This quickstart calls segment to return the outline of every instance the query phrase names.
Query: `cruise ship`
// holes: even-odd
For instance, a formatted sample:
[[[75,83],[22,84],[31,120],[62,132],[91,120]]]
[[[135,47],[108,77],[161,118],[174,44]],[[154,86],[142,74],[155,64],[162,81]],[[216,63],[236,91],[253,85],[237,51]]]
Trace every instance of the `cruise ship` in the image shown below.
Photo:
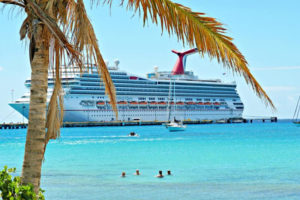
[[[88,122],[111,121],[131,121],[135,120],[148,121],[166,121],[171,118],[175,118],[179,120],[215,120],[224,119],[241,118],[244,107],[242,102],[237,92],[235,82],[229,83],[225,83],[220,80],[204,80],[200,79],[191,71],[185,70],[186,59],[188,55],[197,52],[197,48],[184,52],[172,51],[178,55],[178,59],[172,71],[159,71],[157,67],[145,77],[138,76],[119,69],[119,61],[116,60],[113,65],[108,67],[112,79],[116,89],[118,113],[118,120],[109,101],[109,97],[105,95],[105,89],[96,69],[80,74],[79,70],[75,70],[66,68],[63,72],[62,77],[62,82],[64,90],[64,122]],[[31,80],[27,79],[24,84],[28,90],[22,97],[11,103],[9,105],[25,117],[28,118],[29,112],[29,104]],[[48,82],[49,86],[47,100],[50,101],[54,84],[54,80],[53,73],[49,73]]]

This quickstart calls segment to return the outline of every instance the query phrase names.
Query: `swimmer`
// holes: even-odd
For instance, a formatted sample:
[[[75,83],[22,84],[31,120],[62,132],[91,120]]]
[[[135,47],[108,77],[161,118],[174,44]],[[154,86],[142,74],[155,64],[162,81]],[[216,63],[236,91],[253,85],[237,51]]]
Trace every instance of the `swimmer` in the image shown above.
[[[135,175],[139,176],[140,174],[139,170],[137,168]]]
[[[130,132],[129,136],[130,135],[131,136],[135,136],[137,134],[134,132]]]
[[[127,136],[138,137],[138,136],[139,135],[134,132],[129,132],[131,133]]]
[[[126,177],[126,173],[124,172],[122,172],[121,177],[124,177],[122,178]]]
[[[168,170],[167,173],[167,175],[172,175],[170,170]]]
[[[159,178],[163,178],[164,177],[161,170],[160,170],[158,175],[155,177]]]

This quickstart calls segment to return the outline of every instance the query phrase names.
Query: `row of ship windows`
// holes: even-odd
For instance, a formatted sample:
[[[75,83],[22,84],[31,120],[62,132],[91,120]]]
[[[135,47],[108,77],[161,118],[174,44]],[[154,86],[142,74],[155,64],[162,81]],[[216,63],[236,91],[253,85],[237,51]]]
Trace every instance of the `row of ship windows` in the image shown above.
[[[129,80],[129,77],[121,77],[119,76],[115,78],[122,79],[128,79],[128,81],[125,81],[113,79],[114,84],[115,83],[128,83],[132,82],[142,84],[155,84],[157,83],[159,85],[169,85],[169,82],[164,82],[144,81],[138,80],[140,81],[133,80]],[[183,85],[188,85],[205,86],[221,87],[226,88],[231,87],[235,88],[235,85],[224,85],[208,84],[190,83],[177,83],[174,85],[178,86]],[[84,82],[86,81],[91,82],[100,82],[100,78],[98,77],[94,80],[90,78],[81,78],[77,79],[80,80]],[[73,80],[75,79],[72,77],[70,78],[62,78],[62,81],[66,81]],[[48,78],[48,81],[52,81],[55,79],[51,78]],[[30,80],[26,80],[25,83],[29,83],[32,81]],[[85,77],[87,76],[82,76]],[[111,77],[113,78],[113,76]]]
[[[232,103],[235,105],[243,105],[243,103]]]
[[[118,80],[114,79],[113,82],[116,83],[127,83],[144,84],[148,84],[157,85],[155,84],[162,85],[168,85],[169,87],[170,83],[168,82],[159,82],[153,81],[147,80],[149,81],[135,80],[130,80],[126,81],[122,80]],[[196,83],[194,82],[186,83],[179,82],[174,85],[176,86],[185,85],[200,86],[207,86],[220,87],[224,87],[226,88],[231,87],[235,88],[237,86],[233,85],[228,85],[214,84],[210,84]],[[93,80],[93,79],[84,78],[80,78],[80,81],[83,82],[100,82],[100,79]]]
[[[201,100],[208,101],[225,101],[225,99],[210,99],[204,98],[206,99],[198,98],[197,97],[196,101],[203,101]],[[148,99],[145,97],[138,97],[138,100],[141,101],[145,101]],[[168,100],[168,98],[164,98],[158,97],[158,99],[157,97],[158,101],[163,101]],[[156,98],[154,97],[149,97],[148,100],[151,100],[149,101],[154,100],[155,102]],[[185,98],[186,101],[193,101],[193,98]],[[244,105],[241,103],[233,103],[236,105]],[[233,99],[234,102],[237,99]],[[91,97],[94,98],[94,96]],[[99,96],[98,98],[100,98]]]
[[[236,91],[229,91],[231,92],[223,91],[209,91],[193,90],[195,91],[189,90],[176,90],[175,94],[182,93],[187,93],[185,94],[192,93],[200,93],[204,94],[209,92],[213,92],[215,94],[236,94]],[[135,89],[129,88],[125,89],[117,88],[117,92],[133,92],[131,91],[138,92],[163,92],[168,93],[168,90],[158,89],[154,90],[150,89]],[[96,90],[84,89],[78,89],[72,88],[72,90],[77,91],[86,91],[95,92],[93,91],[100,92],[106,90],[104,89],[100,89],[100,88]],[[173,91],[172,94],[173,96]]]
[[[175,92],[181,91],[196,92],[209,92],[230,93],[236,93],[236,90],[234,89],[230,89],[212,88],[206,88],[188,87],[185,87],[181,88],[176,88]],[[169,92],[169,90],[168,88],[158,87],[150,87],[150,88],[146,86],[142,87],[143,86],[137,87],[134,86],[130,87],[129,85],[125,85],[120,87],[119,85],[115,85],[116,89],[116,90],[121,91],[146,91],[144,90],[151,91],[156,91]],[[74,90],[85,90],[98,91],[102,91],[106,89],[102,86],[94,87],[79,87],[75,85],[71,88]],[[173,89],[172,92],[173,94]]]
[[[130,112],[145,111],[153,112],[160,111],[167,111],[167,109],[165,108],[161,108],[157,109],[137,109],[129,110],[125,109],[123,110],[119,110],[119,114],[122,114],[122,111]],[[202,108],[197,109],[193,109],[194,111],[197,110],[221,110],[219,107],[207,106]],[[86,110],[83,112],[104,112],[111,111],[111,109],[100,109],[96,110]],[[187,111],[187,109],[182,109],[178,108],[178,109],[175,110],[177,111]],[[229,108],[224,108],[227,110],[229,110]],[[244,109],[242,108],[235,108],[238,109]],[[188,110],[191,111],[193,110]],[[225,109],[221,109],[223,110]],[[232,108],[231,110],[233,110]]]
[[[113,76],[115,75],[120,76],[127,76],[127,74],[123,72],[110,72],[110,75]],[[98,78],[96,77],[100,78],[99,77],[98,73],[94,74],[83,74],[80,76],[85,77],[95,77]]]
[[[176,96],[179,92],[180,93],[190,94],[188,93],[197,94],[205,94],[209,93],[220,94],[236,94],[236,91],[226,92],[228,91],[205,91],[197,90],[199,91],[183,90],[178,90],[175,92]],[[121,89],[117,88],[116,91],[119,92],[146,92],[157,93],[161,93],[168,94],[168,90],[158,90],[140,89],[133,89],[129,88],[125,89]],[[105,91],[104,88],[102,89],[93,90],[83,89],[71,89],[71,91],[75,91],[79,92],[84,91],[88,93],[99,92],[103,92]],[[172,95],[174,95],[173,91],[171,94]]]
[[[218,95],[212,94],[200,94],[196,95],[185,93],[176,93],[176,96],[179,97],[189,96],[194,97],[219,97],[234,98],[238,98],[240,97],[236,94],[216,94]],[[120,92],[116,91],[117,95],[125,95],[142,96],[168,96],[168,94],[166,93],[146,93],[140,92],[142,93],[123,92]],[[95,92],[87,91],[89,92],[81,91],[71,91],[68,93],[72,94],[83,95],[89,94],[96,95],[105,95],[104,92]]]
[[[66,81],[65,80],[67,81],[70,80],[74,80],[74,78],[72,77],[68,78],[61,78],[62,81]],[[32,81],[29,79],[25,81],[25,83],[29,83]],[[55,79],[51,78],[48,78],[48,81],[52,81]]]
[[[163,101],[168,100],[168,98],[154,97],[138,97],[138,100],[141,101],[145,101],[149,100],[150,101],[155,101],[157,99],[159,101]],[[203,98],[205,99],[200,98],[196,98],[196,101],[209,101],[207,102],[214,101],[218,101],[223,102],[226,100],[224,99],[215,99]],[[104,97],[102,96],[92,96],[92,99],[104,99]],[[193,98],[185,98],[185,101],[193,101]],[[234,105],[243,105],[243,103],[234,103]],[[232,99],[232,101],[236,101],[238,99]],[[173,100],[173,98],[170,99]]]
[[[85,84],[83,83],[79,84],[79,82],[63,82],[62,85],[65,86],[69,86],[73,88],[71,89],[82,90],[104,90],[103,83],[98,83],[93,85],[89,84]],[[207,91],[207,90],[211,91],[213,90],[214,92],[218,90],[220,90],[220,92],[236,92],[234,88],[207,88],[199,87],[201,88],[193,87],[180,87],[176,88],[176,91],[181,89],[188,90],[188,89],[192,91],[195,90],[198,92],[198,90]],[[134,85],[135,88],[148,89],[157,89],[167,91],[169,91],[168,87],[151,86],[143,85]],[[115,84],[115,87],[117,87],[117,90],[124,91],[126,91],[126,89],[120,89],[123,87],[127,88],[130,86],[126,85],[123,85]],[[32,85],[28,83],[24,84],[28,87],[29,87]],[[48,83],[49,86],[54,86],[54,83]],[[93,86],[97,86],[98,87],[93,87]],[[134,89],[137,90],[139,89]],[[153,91],[155,90],[150,90]]]
[[[141,80],[147,80],[143,82],[147,83],[145,82],[150,83],[155,83],[156,81],[150,80],[145,79],[141,77],[135,77],[135,79],[130,79],[130,76],[129,76],[125,74],[121,74],[115,75],[117,74],[111,74],[111,78],[114,79],[126,79],[132,81],[136,81],[141,82]],[[93,80],[94,82],[95,78],[97,82],[98,81],[101,79],[101,75],[100,77],[96,74],[97,75],[84,74],[80,77],[77,78],[80,78],[82,80]],[[158,85],[159,84],[165,84],[169,85],[169,82],[165,82],[157,81]],[[191,84],[189,83],[175,83],[176,85],[179,84]]]
[[[136,106],[132,107],[133,106],[118,106],[119,108],[124,109],[157,109],[157,108],[161,109],[165,109],[168,107],[166,106],[138,106],[140,107]],[[217,105],[219,106],[215,106],[209,105],[211,106],[197,105],[176,105],[176,108],[188,109],[189,108],[193,109],[198,108],[217,108],[221,106]],[[111,109],[111,106],[97,106],[98,109]],[[173,106],[170,108],[172,109],[175,107]],[[225,107],[229,107],[227,106],[222,106]]]
[[[62,85],[65,86],[73,86],[72,88],[77,89],[81,89],[88,90],[86,89],[93,90],[104,90],[103,83],[92,84],[88,84],[76,82],[63,82]],[[198,88],[194,86],[190,87],[182,87],[178,86],[176,89],[176,90],[185,89],[183,90],[191,89],[212,90],[219,90],[223,92],[224,91],[228,91],[235,92],[235,88],[222,88],[210,87],[204,88],[202,87]],[[168,86],[158,86],[138,85],[134,85],[134,87],[139,88],[146,89],[150,88],[155,89],[164,89],[168,91]],[[119,89],[122,87],[128,88],[128,85],[124,85],[116,84],[115,85],[118,89],[119,90],[125,90],[123,89]],[[25,84],[28,88],[29,87],[32,85],[28,83],[31,81]],[[48,83],[49,86],[53,86],[55,84],[53,83]],[[88,86],[86,87],[75,87],[77,86]],[[98,86],[96,87],[91,87],[93,86]]]
[[[150,114],[127,114],[123,116],[119,116],[119,120],[124,120],[124,118],[126,118],[130,116],[130,117],[141,117],[150,116],[154,117]],[[112,117],[111,120],[112,121],[116,120],[115,119],[113,114],[109,115],[89,115],[89,117]],[[199,115],[198,113],[194,114],[192,113],[189,113],[185,114],[185,117],[197,115]],[[165,116],[165,114],[156,114],[156,117],[161,116]],[[141,120],[139,119],[135,119],[133,118],[133,120]],[[128,118],[128,120],[131,120],[131,118]]]

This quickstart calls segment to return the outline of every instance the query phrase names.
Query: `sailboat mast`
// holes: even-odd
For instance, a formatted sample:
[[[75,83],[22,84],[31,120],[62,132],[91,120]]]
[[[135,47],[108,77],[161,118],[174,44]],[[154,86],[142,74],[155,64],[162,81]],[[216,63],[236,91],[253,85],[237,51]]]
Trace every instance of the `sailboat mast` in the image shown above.
[[[171,110],[170,106],[171,108],[170,100],[171,102],[171,98],[172,84],[172,74],[171,76],[169,85],[169,89],[168,102],[168,107],[167,105],[168,111],[168,121],[170,121],[171,114]]]
[[[173,94],[174,98],[173,96],[174,101],[173,99],[174,103],[174,116],[176,116],[176,95],[175,97],[176,93],[175,87],[176,83],[175,78],[174,79],[174,87]]]
[[[297,121],[299,113],[299,105],[300,97],[299,95],[297,103],[293,117],[293,121]]]

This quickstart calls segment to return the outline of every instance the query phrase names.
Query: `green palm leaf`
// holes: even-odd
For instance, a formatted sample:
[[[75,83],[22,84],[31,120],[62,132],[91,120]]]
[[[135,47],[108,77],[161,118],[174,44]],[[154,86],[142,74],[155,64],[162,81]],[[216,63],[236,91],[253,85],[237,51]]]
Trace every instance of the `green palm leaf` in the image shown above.
[[[166,30],[170,34],[176,34],[178,38],[182,41],[184,45],[186,44],[192,47],[196,46],[200,51],[201,54],[207,54],[212,58],[216,58],[220,62],[224,64],[224,66],[229,68],[234,72],[243,76],[247,84],[250,84],[255,93],[268,105],[275,109],[275,107],[271,100],[263,89],[253,76],[248,68],[248,64],[245,58],[232,41],[233,39],[225,35],[225,29],[220,22],[213,18],[205,16],[205,13],[194,12],[189,8],[177,3],[175,3],[169,0],[127,0],[127,8],[135,11],[133,12],[139,12],[143,19],[144,25],[150,18],[154,24],[160,24],[162,31]],[[113,0],[104,0],[103,2],[111,5]],[[120,2],[125,5],[125,0]]]

